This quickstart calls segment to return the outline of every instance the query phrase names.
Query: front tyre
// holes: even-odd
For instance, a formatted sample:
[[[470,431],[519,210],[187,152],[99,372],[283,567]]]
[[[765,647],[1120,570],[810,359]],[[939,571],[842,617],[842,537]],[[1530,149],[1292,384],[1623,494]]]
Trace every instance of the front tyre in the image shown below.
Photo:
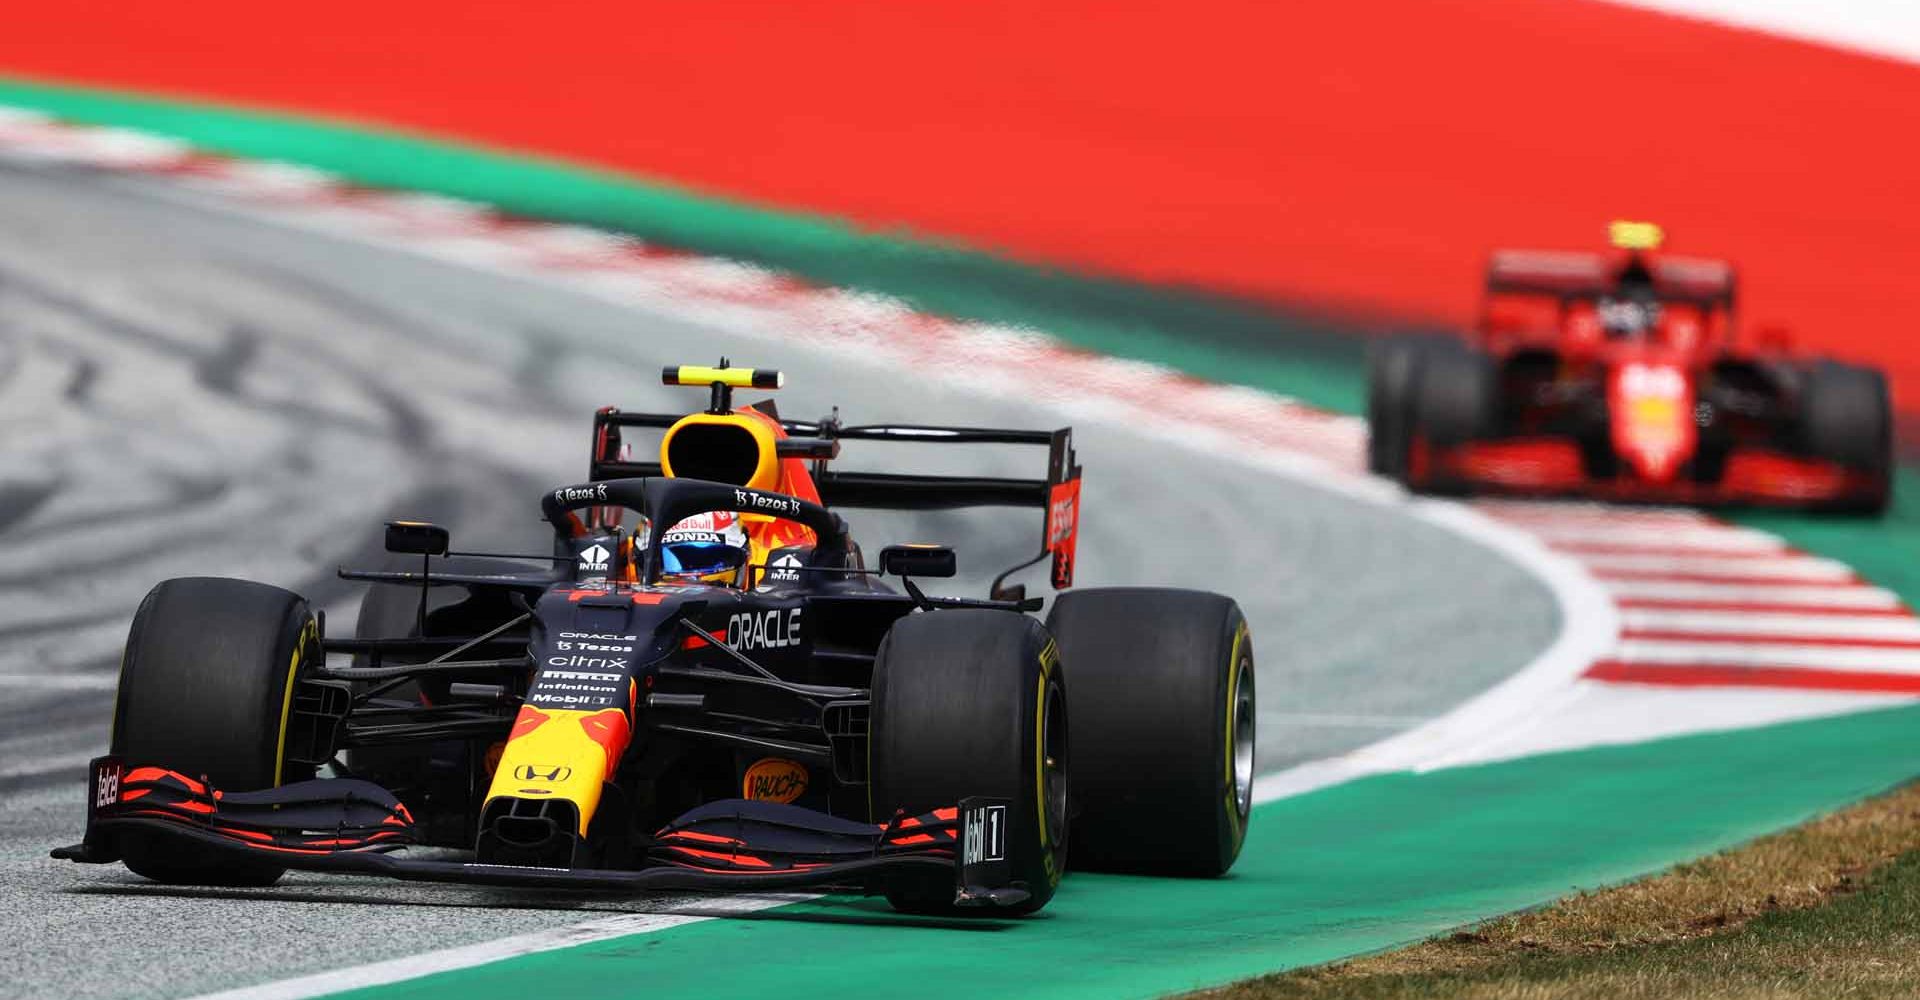
[[[1882,515],[1890,502],[1893,464],[1893,415],[1887,381],[1879,370],[1822,360],[1808,372],[1803,393],[1803,446],[1810,455],[1834,462],[1874,484],[1868,492],[1828,505],[1836,512]]]
[[[1435,456],[1495,435],[1500,407],[1499,384],[1493,359],[1476,349],[1460,346],[1446,350],[1425,351],[1413,377],[1409,437],[1422,452],[1419,460],[1411,462],[1406,484],[1416,492],[1459,494],[1466,492],[1467,483],[1432,468]],[[1416,475],[1411,469],[1416,465],[1422,468]]]
[[[895,622],[876,655],[871,699],[870,788],[872,820],[884,823],[898,812],[911,816],[954,806],[965,796],[985,796],[1010,800],[1008,850],[1014,878],[1030,895],[1011,912],[1034,912],[1050,901],[1065,870],[1069,754],[1066,687],[1052,639],[1036,620],[1007,611],[951,608],[909,615]],[[955,884],[950,876],[888,886],[887,897],[896,910],[936,914],[1003,914],[1009,911],[954,909]]]
[[[1459,350],[1459,343],[1449,338],[1430,335],[1404,335],[1386,338],[1370,346],[1369,359],[1367,422],[1368,430],[1367,459],[1369,472],[1403,482],[1407,476],[1412,437],[1413,410],[1419,370],[1425,356],[1434,352]]]
[[[1245,617],[1233,599],[1205,592],[1151,588],[1111,588],[1068,592],[1057,597],[1047,622],[1073,680],[1072,793],[1076,806],[1071,849],[1075,868],[1126,873],[1217,876],[1231,868],[1244,843],[1251,812],[1257,718],[1252,644]]]
[[[306,778],[312,774],[292,774],[285,758],[285,734],[295,677],[319,656],[317,623],[305,600],[291,592],[259,583],[219,578],[185,578],[165,581],[149,592],[135,615],[123,657],[110,748],[131,766],[158,766],[204,780],[217,789],[243,791],[278,786],[285,778]],[[274,865],[239,862],[188,843],[128,838],[119,846],[128,869],[165,884],[259,886],[274,883],[285,870]]]

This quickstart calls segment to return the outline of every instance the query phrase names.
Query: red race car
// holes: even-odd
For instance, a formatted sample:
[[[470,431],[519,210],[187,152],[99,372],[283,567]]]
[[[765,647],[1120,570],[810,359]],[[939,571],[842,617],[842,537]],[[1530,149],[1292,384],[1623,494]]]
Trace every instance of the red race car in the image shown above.
[[[1735,270],[1726,262],[1662,254],[1660,228],[1647,223],[1614,223],[1612,250],[1601,252],[1499,251],[1491,258],[1478,328],[1470,342],[1448,337],[1399,337],[1379,343],[1371,358],[1369,468],[1423,493],[1491,492],[1669,503],[1786,506],[1877,514],[1890,502],[1893,416],[1885,377],[1875,369],[1795,356],[1781,336],[1737,337]]]

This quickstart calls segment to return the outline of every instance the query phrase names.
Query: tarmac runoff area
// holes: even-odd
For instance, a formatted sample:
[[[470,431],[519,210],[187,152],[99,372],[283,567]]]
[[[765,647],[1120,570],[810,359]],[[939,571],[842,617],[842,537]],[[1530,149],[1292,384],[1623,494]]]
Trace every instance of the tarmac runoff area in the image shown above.
[[[163,890],[120,870],[53,863],[44,851],[79,836],[82,765],[104,746],[116,660],[134,606],[153,582],[175,575],[235,575],[306,592],[336,622],[352,621],[356,593],[332,577],[336,564],[372,558],[380,519],[429,516],[453,527],[457,546],[539,549],[534,499],[542,488],[582,477],[592,407],[692,409],[700,400],[656,384],[660,364],[731,359],[787,371],[782,412],[815,417],[836,404],[852,419],[1053,427],[1072,422],[1087,473],[1079,583],[1176,585],[1221,590],[1242,600],[1257,644],[1262,696],[1260,769],[1277,774],[1373,745],[1458,707],[1528,664],[1560,634],[1557,599],[1528,571],[1450,528],[1354,491],[1316,487],[1320,459],[1283,457],[1290,439],[1351,451],[1358,422],[1300,414],[1298,425],[1248,424],[1249,443],[1182,428],[1192,409],[1236,405],[1261,415],[1276,403],[1191,386],[1192,396],[1144,393],[1140,367],[1116,364],[1103,378],[1030,394],[994,390],[886,335],[896,317],[880,304],[841,301],[812,328],[754,302],[691,309],[669,282],[644,295],[617,295],[613,277],[550,279],[499,266],[494,249],[463,236],[461,207],[418,198],[393,229],[445,229],[430,257],[356,220],[304,206],[298,219],[236,203],[216,185],[78,169],[60,160],[0,160],[0,772],[0,901],[10,945],[0,953],[0,996],[185,996],[630,913],[693,917],[724,912],[724,904],[680,898],[611,901],[296,875],[269,891]],[[923,516],[855,514],[854,529],[870,548],[892,538],[955,542],[969,593],[1038,544],[1038,513],[997,511]],[[939,452],[847,448],[847,466],[1025,475],[1039,456],[993,449]],[[674,279],[691,291],[743,277],[726,262],[674,261]],[[1029,337],[1002,331],[1003,351],[1048,357]],[[871,335],[845,322],[863,307],[873,311]]]

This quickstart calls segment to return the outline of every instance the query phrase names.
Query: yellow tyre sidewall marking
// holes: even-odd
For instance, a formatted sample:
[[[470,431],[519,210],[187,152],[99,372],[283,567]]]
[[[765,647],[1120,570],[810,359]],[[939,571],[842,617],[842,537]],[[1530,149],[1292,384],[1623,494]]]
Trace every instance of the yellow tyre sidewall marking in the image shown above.
[[[317,621],[310,617],[299,634],[291,657],[283,690],[283,703],[278,726],[274,767],[272,781],[274,787],[281,785],[281,775],[284,764],[291,700],[298,671],[303,661],[310,642],[317,638]]]
[[[1035,715],[1036,812],[1043,862],[1051,884],[1058,886],[1062,873],[1056,863],[1055,844],[1049,822],[1046,774],[1046,748],[1047,694],[1058,655],[1056,643],[1050,638],[1038,657],[1040,669],[1037,677]]]
[[[1243,821],[1240,812],[1235,764],[1237,727],[1237,700],[1242,648],[1249,635],[1248,625],[1243,621],[1236,629],[1228,663],[1229,681],[1226,690],[1224,773],[1227,810],[1234,841],[1238,843],[1244,835]]]

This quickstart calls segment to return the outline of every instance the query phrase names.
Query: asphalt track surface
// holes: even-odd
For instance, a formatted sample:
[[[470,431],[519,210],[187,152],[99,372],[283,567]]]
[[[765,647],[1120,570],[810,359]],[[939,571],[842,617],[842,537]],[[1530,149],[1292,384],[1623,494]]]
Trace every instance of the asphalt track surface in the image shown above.
[[[811,418],[838,404],[852,420],[1058,426],[1056,413],[943,389],[936,373],[907,373],[816,356],[544,286],[261,222],[157,181],[0,165],[0,934],[0,996],[181,996],[577,922],[583,912],[712,913],[712,904],[682,897],[618,900],[297,876],[268,891],[182,890],[151,885],[117,867],[83,868],[46,859],[48,847],[78,839],[83,761],[104,747],[118,652],[135,604],[160,578],[228,574],[279,584],[309,595],[344,634],[358,594],[332,575],[338,563],[372,559],[381,518],[424,515],[451,525],[459,548],[541,551],[535,497],[545,487],[582,478],[592,407],[693,409],[697,396],[657,385],[660,364],[731,358],[789,372],[782,412]],[[1430,718],[1516,670],[1551,640],[1558,626],[1551,596],[1523,572],[1436,527],[1279,477],[1162,446],[1117,425],[1076,428],[1086,477],[1080,584],[1158,584],[1216,589],[1238,596],[1253,626],[1261,677],[1261,769],[1270,771],[1364,745]],[[1037,545],[1037,513],[853,516],[869,549],[890,539],[954,541],[967,574],[951,592],[969,592]],[[930,454],[877,446],[843,455],[846,465],[1029,475],[1040,456],[985,448]]]

